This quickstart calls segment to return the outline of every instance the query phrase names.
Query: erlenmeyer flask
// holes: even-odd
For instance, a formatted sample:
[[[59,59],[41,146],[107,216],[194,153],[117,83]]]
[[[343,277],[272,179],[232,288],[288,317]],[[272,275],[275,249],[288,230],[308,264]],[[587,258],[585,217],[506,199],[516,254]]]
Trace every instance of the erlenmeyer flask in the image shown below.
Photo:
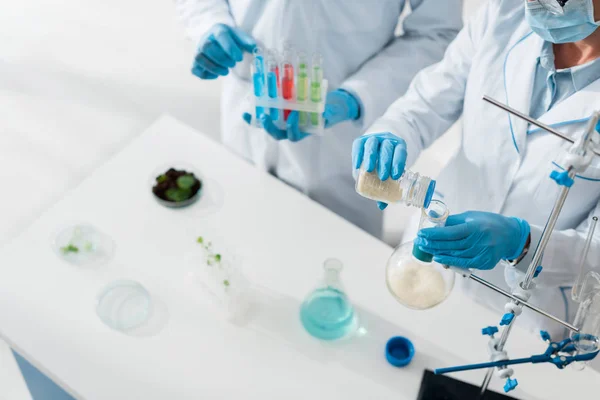
[[[324,278],[320,285],[306,297],[301,306],[300,314],[301,322],[308,333],[317,338],[325,340],[334,340],[339,339],[352,333],[358,327],[357,318],[353,307],[343,289],[340,277],[340,274],[343,268],[341,261],[334,259],[328,259],[323,263],[324,271]]]
[[[454,285],[455,276],[454,272],[433,261],[433,255],[421,251],[412,241],[400,245],[392,254],[388,261],[386,271],[386,280],[387,286],[392,295],[402,304],[409,308],[420,310],[431,308],[445,300],[450,293]],[[438,200],[432,200],[428,208],[422,210],[422,214],[419,226],[419,230],[427,227],[444,226],[449,213],[445,204]]]

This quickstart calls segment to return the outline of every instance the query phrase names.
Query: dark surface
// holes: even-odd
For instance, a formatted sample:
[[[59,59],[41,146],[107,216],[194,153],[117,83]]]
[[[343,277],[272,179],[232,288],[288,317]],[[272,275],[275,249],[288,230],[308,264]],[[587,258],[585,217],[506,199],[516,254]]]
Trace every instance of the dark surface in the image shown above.
[[[469,384],[444,375],[435,375],[432,371],[426,370],[424,373],[421,385],[417,400],[478,400],[480,387]],[[481,400],[516,400],[515,398],[502,394],[490,391],[487,391],[485,395]],[[483,374],[482,379],[483,382]]]

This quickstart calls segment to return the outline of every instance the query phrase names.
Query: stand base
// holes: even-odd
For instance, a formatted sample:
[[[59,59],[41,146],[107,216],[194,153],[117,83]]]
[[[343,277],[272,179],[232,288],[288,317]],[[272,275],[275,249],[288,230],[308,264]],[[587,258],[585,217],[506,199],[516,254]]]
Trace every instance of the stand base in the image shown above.
[[[420,389],[417,400],[478,400],[480,388],[477,386],[454,379],[444,375],[435,375],[432,371],[426,370],[424,373]],[[494,392],[488,390],[481,400],[516,400],[515,398]]]

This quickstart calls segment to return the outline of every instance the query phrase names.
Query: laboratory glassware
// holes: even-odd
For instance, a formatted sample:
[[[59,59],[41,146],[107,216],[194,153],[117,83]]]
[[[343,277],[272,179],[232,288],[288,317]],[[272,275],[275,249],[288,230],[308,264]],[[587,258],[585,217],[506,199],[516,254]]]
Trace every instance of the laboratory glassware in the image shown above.
[[[77,224],[63,229],[56,234],[52,241],[52,247],[57,256],[67,262],[74,265],[84,267],[98,266],[106,263],[112,259],[114,252],[115,244],[111,238],[91,225],[87,224]]]
[[[130,280],[119,280],[109,284],[101,290],[97,297],[96,308],[96,313],[103,322],[112,329],[127,333],[127,331],[138,327],[145,323],[149,318],[152,312],[152,303],[150,294],[140,283]]]
[[[264,56],[263,51],[261,47],[257,46],[253,52],[253,60],[251,68],[252,80],[253,78],[254,95],[257,97],[263,96],[265,91],[265,79],[264,60]],[[264,108],[260,106],[256,106],[255,109],[256,117],[257,122],[261,116],[264,112]]]
[[[312,58],[312,62],[311,69],[312,67],[311,82],[311,101],[314,103],[318,103],[323,100],[322,95],[321,86],[323,79],[323,73],[322,66],[323,58],[320,53],[314,53]],[[312,125],[319,125],[322,118],[320,113],[311,113],[310,121]]]
[[[386,270],[386,282],[389,291],[400,303],[411,309],[422,310],[434,307],[445,300],[451,292],[454,285],[455,275],[453,271],[433,261],[433,256],[422,251],[412,241],[399,245],[392,254],[387,263]],[[449,213],[445,204],[438,200],[432,200],[428,208],[422,210],[419,229],[444,226]]]
[[[267,109],[274,124],[278,129],[285,130],[287,117],[292,110],[299,113],[298,125],[303,132],[315,135],[323,135],[325,131],[324,122],[322,115],[325,109],[325,103],[328,86],[328,81],[323,77],[322,62],[322,55],[313,56],[313,65],[309,65],[306,54],[302,51],[296,52],[290,44],[284,44],[282,56],[275,49],[269,49],[264,56],[256,57],[252,64],[253,105],[257,110],[257,116],[254,120],[255,125],[260,127],[259,115]],[[263,74],[259,73],[262,68]]]
[[[185,283],[194,301],[204,303],[227,320],[234,321],[244,317],[253,304],[249,282],[244,275],[241,268],[242,262],[241,258],[227,241],[219,237],[210,239],[203,236],[197,238],[193,250],[187,254],[185,264],[186,264]]]
[[[297,56],[298,60],[297,65],[297,98],[298,102],[306,102],[308,96],[309,86],[308,71],[308,67],[306,53],[302,52],[298,52]],[[306,112],[300,111],[299,114],[299,124],[301,127],[306,125],[308,121],[308,117]]]
[[[356,183],[356,191],[362,196],[377,201],[388,203],[396,203],[423,208],[428,208],[434,193],[436,181],[426,176],[424,176],[406,169],[399,179],[395,180],[390,177],[384,181],[380,180],[377,174],[377,171],[367,172],[365,168],[361,167],[358,172]]]
[[[336,340],[347,336],[353,333],[358,326],[358,320],[354,309],[342,286],[340,275],[343,268],[342,262],[336,259],[328,259],[323,263],[324,273],[323,280],[316,289],[311,292],[304,300],[301,306],[300,313],[300,318],[303,325],[307,332],[318,339],[327,340]]]
[[[295,80],[294,65],[293,61],[294,57],[294,51],[292,47],[288,46],[283,52],[282,64],[281,68],[282,72],[281,82],[282,92],[283,99],[288,101],[294,99],[294,82]],[[291,111],[290,109],[284,109],[284,116],[283,114],[284,121],[286,121]]]
[[[273,99],[277,99],[279,90],[279,68],[278,55],[275,50],[269,50],[267,54],[266,68],[267,80],[267,90],[269,98]],[[279,110],[272,106],[269,110],[269,115],[273,121],[279,121]]]

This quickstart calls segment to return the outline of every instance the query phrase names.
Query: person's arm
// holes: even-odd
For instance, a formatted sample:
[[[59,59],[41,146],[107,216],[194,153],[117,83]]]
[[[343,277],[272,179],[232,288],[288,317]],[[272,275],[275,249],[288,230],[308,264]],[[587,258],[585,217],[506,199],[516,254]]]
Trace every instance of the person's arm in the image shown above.
[[[231,27],[235,27],[235,23],[231,14],[227,0],[175,0],[175,4],[178,15],[185,25],[188,37],[197,45],[203,36],[214,26],[220,23]]]
[[[441,61],[424,69],[417,74],[405,95],[396,100],[387,110],[383,116],[367,129],[366,134],[388,132],[401,138],[406,142],[407,157],[406,167],[413,165],[421,151],[447,130],[462,114],[465,90],[472,61],[488,26],[496,18],[498,5],[496,1],[487,1],[480,9],[477,15],[469,21],[450,45]],[[400,67],[394,74],[402,73]]]
[[[574,229],[560,230],[555,230],[551,236],[543,256],[542,263],[543,271],[536,281],[540,284],[550,286],[572,286],[579,272],[578,268],[580,259],[585,243],[591,219],[594,215],[600,218],[600,198],[596,205],[589,214],[587,218]],[[586,269],[600,273],[600,225],[595,231],[586,262]],[[526,257],[517,264],[517,268],[522,272],[526,272],[532,259],[535,250],[542,234],[544,226],[531,224],[531,247]]]
[[[342,84],[341,88],[353,94],[361,103],[361,114],[358,122],[367,127],[372,124],[377,117],[381,116],[393,101],[404,94],[417,72],[441,59],[448,45],[456,36],[462,26],[462,0],[410,0],[412,11],[403,22],[404,34],[397,37],[384,49],[368,61]]]

